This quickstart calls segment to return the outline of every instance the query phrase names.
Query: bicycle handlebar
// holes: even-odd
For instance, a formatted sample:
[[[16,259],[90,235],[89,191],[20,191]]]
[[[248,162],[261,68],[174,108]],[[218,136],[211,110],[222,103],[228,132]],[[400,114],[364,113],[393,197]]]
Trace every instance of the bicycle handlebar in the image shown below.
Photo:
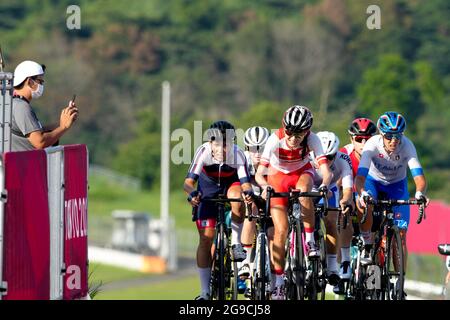
[[[419,199],[410,199],[406,200],[400,199],[395,199],[379,200],[373,199],[365,195],[364,200],[366,205],[363,216],[361,220],[362,225],[365,221],[367,216],[368,210],[368,204],[375,205],[381,205],[390,207],[400,205],[419,205],[419,215],[417,220],[417,224],[420,224],[423,218],[426,218],[425,213],[425,208],[426,200],[422,199],[418,200]]]

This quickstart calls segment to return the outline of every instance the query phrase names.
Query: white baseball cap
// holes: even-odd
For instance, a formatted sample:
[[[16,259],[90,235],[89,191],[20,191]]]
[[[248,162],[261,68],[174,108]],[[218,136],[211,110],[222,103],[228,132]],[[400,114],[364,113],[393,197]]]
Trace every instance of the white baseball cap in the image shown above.
[[[26,61],[21,62],[16,68],[14,72],[14,79],[13,86],[15,87],[21,84],[26,78],[39,75],[43,75],[44,73],[44,69],[42,65],[37,63],[33,61],[26,60]]]

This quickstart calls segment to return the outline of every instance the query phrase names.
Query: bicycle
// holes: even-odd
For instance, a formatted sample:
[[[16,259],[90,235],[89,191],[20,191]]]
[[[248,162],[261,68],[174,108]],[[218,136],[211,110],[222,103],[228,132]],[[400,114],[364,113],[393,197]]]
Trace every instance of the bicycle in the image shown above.
[[[267,300],[271,292],[270,289],[270,266],[269,243],[267,233],[268,223],[271,219],[270,214],[270,209],[268,206],[269,202],[264,200],[262,197],[254,195],[253,198],[255,204],[258,209],[258,214],[254,215],[250,207],[246,217],[250,221],[256,218],[256,236],[253,253],[254,253],[254,260],[252,264],[250,280],[251,294],[250,296],[252,300]]]
[[[325,237],[324,230],[322,227],[321,222],[324,216],[333,211],[338,212],[338,216],[336,222],[337,231],[340,232],[341,226],[344,230],[347,226],[348,222],[348,214],[346,214],[342,217],[344,211],[348,210],[349,206],[347,204],[344,208],[338,207],[334,207],[326,206],[326,207],[322,204],[315,204],[316,221],[316,225],[315,229],[317,230],[318,236],[320,240],[320,247],[325,249],[321,251],[321,262],[324,267],[322,272],[320,274],[319,280],[321,292],[321,300],[324,300],[325,294],[326,284],[329,282],[327,278],[326,254]],[[341,285],[341,280],[335,284]],[[342,225],[341,220],[343,220]]]
[[[357,268],[359,272],[357,285],[360,291],[358,298],[372,300],[404,300],[405,296],[404,290],[405,272],[404,270],[405,266],[403,249],[403,245],[399,229],[394,220],[394,216],[393,207],[403,205],[419,205],[419,216],[416,222],[419,224],[425,216],[425,200],[397,200],[393,199],[383,200],[375,200],[367,197],[365,202],[369,205],[374,205],[374,213],[380,214],[382,219],[381,224],[376,232],[374,242],[374,248],[371,252],[374,264],[363,268],[359,259]],[[367,207],[366,205],[361,223],[364,223],[367,216]]]
[[[243,200],[239,198],[227,198],[226,195],[220,194],[215,198],[203,198],[201,201],[216,203],[218,208],[218,214],[215,228],[216,232],[214,244],[215,246],[212,260],[210,289],[211,295],[211,299],[220,300],[237,300],[238,290],[237,285],[238,273],[237,262],[232,260],[231,237],[231,229],[226,225],[225,210],[225,204],[232,202],[243,202]]]
[[[446,256],[446,266],[448,270],[448,272],[444,281],[443,290],[442,294],[445,300],[450,300],[450,244],[439,244],[438,246],[438,250],[441,255]]]
[[[267,203],[269,203],[271,198],[282,197],[287,197],[289,201],[288,208],[288,235],[285,246],[286,260],[285,268],[286,284],[286,298],[293,300],[302,300],[307,296],[309,300],[317,300],[317,294],[318,286],[322,291],[322,300],[324,299],[326,282],[321,281],[321,275],[327,274],[322,271],[326,269],[326,257],[325,252],[324,237],[320,229],[315,231],[315,239],[320,249],[321,254],[320,257],[308,257],[305,246],[304,235],[305,233],[300,210],[299,197],[321,197],[326,199],[327,194],[322,192],[302,192],[299,190],[292,190],[289,192],[284,192],[278,193],[268,189],[267,192]],[[311,277],[307,278],[308,273]]]

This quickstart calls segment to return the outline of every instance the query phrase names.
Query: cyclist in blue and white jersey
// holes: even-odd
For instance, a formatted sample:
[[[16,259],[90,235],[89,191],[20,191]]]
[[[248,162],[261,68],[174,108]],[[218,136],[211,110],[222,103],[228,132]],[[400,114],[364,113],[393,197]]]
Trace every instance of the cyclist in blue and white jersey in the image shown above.
[[[377,122],[377,126],[381,134],[371,137],[364,146],[355,181],[357,191],[359,195],[358,204],[362,209],[366,207],[364,196],[377,199],[381,196],[397,200],[409,198],[407,183],[407,170],[409,166],[416,188],[415,199],[425,199],[427,206],[429,201],[425,195],[426,189],[426,181],[423,170],[420,164],[414,144],[404,135],[406,124],[404,117],[396,112],[389,111],[381,115]],[[409,206],[398,206],[393,208],[395,215],[395,223],[399,227],[405,255],[405,270],[407,257],[406,244],[406,232],[409,224],[410,216]],[[372,264],[370,252],[372,248],[373,238],[370,229],[372,225],[372,206],[369,205],[367,221],[369,225],[367,231],[361,230],[365,246],[363,256],[361,260],[362,264]]]
[[[247,129],[244,135],[243,141],[245,146],[245,155],[247,160],[248,170],[253,190],[255,195],[261,195],[261,189],[255,179],[255,175],[258,168],[263,150],[270,135],[270,132],[267,128],[259,126],[254,126]],[[256,219],[251,220],[245,219],[241,237],[241,242],[247,254],[247,258],[243,261],[238,274],[241,279],[246,279],[250,274],[250,268],[253,244],[256,230]],[[256,214],[258,209],[254,203],[252,209],[254,214]],[[273,233],[273,227],[268,230],[269,238]],[[251,293],[247,291],[247,296]]]
[[[328,205],[331,207],[338,207],[345,208],[344,214],[351,214],[353,206],[353,177],[350,156],[339,151],[339,138],[333,132],[325,131],[317,133],[322,145],[323,151],[329,163],[333,177],[330,183]],[[330,285],[337,286],[340,278],[337,261],[337,244],[338,234],[336,225],[338,213],[330,211],[324,218],[326,233],[327,274]],[[323,179],[317,161],[310,161],[316,171],[313,178],[314,188],[313,190],[317,190],[322,183]],[[340,180],[342,187],[342,199],[340,199],[339,190],[337,184]],[[311,151],[311,158],[315,160],[315,155]]]
[[[217,213],[217,206],[209,202],[201,202],[201,198],[213,198],[220,194],[225,194],[232,198],[240,198],[243,190],[251,193],[244,196],[246,202],[251,203],[253,193],[244,153],[235,143],[236,136],[234,126],[226,121],[218,121],[213,123],[207,131],[209,140],[197,149],[193,160],[184,183],[184,189],[188,196],[188,200],[195,209],[193,217],[196,223],[199,234],[199,243],[197,251],[197,263],[201,285],[201,293],[195,300],[206,300],[210,299],[211,257],[211,250],[215,235],[215,229]],[[233,253],[233,260],[242,262],[246,256],[240,241],[243,217],[242,211],[243,207],[240,202],[231,202],[232,218],[231,226],[232,230],[231,242]],[[197,190],[194,186],[198,182]]]

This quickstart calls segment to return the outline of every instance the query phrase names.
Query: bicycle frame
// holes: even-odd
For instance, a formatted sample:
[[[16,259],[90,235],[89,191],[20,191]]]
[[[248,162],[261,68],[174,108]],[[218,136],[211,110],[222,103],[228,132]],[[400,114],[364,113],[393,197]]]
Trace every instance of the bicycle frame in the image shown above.
[[[211,268],[212,272],[211,277],[211,297],[220,300],[225,300],[228,296],[235,300],[237,297],[237,290],[236,286],[237,278],[237,269],[235,265],[232,269],[230,255],[230,238],[227,230],[225,218],[225,203],[238,202],[243,202],[243,200],[239,198],[227,198],[225,195],[221,194],[214,198],[205,198],[200,201],[216,203],[218,208],[218,214],[215,228],[216,232],[215,239],[215,246],[214,255],[212,259],[212,264]],[[233,281],[234,279],[233,288],[230,288]]]
[[[302,192],[299,190],[292,190],[289,192],[273,192],[273,188],[267,188],[267,210],[270,210],[270,198],[287,197],[289,205],[287,212],[288,212],[289,224],[288,237],[286,243],[286,262],[285,269],[288,280],[288,286],[295,286],[296,295],[291,294],[293,290],[291,287],[287,288],[288,293],[291,298],[303,299],[304,295],[304,289],[306,277],[306,272],[304,264],[305,258],[308,259],[304,245],[304,231],[300,213],[299,212],[298,217],[292,217],[293,205],[294,203],[298,203],[300,197],[321,197],[325,200],[327,199],[327,194],[323,192]],[[313,290],[307,290],[310,299],[317,299],[317,294],[316,292],[317,286],[323,286],[314,275],[318,272],[318,268],[313,267],[316,263],[313,258],[311,260],[311,265],[313,277],[309,287]],[[291,245],[291,238],[296,239],[295,244]],[[325,213],[327,208],[327,201],[324,200]],[[324,290],[323,290],[322,299],[325,295]],[[292,260],[294,265],[291,265]]]
[[[367,284],[371,281],[378,281],[377,277],[380,276],[379,282],[375,282],[375,286],[368,286],[368,290],[373,290],[371,296],[374,299],[391,299],[398,300],[404,298],[404,285],[405,273],[404,269],[405,265],[404,259],[403,244],[398,226],[395,224],[393,207],[403,205],[419,205],[419,216],[417,222],[419,224],[425,216],[424,206],[425,204],[423,200],[394,200],[396,199],[381,200],[365,199],[368,205],[374,205],[376,209],[375,212],[382,214],[383,218],[379,229],[375,235],[373,260],[376,264],[373,268],[374,272],[369,278],[373,275],[374,279],[368,279]],[[397,280],[394,285],[391,281],[396,276]],[[391,262],[393,263],[394,271],[390,271]],[[366,205],[364,215],[367,216],[368,209]],[[396,257],[393,256],[396,250]],[[393,288],[393,295],[390,295]]]

